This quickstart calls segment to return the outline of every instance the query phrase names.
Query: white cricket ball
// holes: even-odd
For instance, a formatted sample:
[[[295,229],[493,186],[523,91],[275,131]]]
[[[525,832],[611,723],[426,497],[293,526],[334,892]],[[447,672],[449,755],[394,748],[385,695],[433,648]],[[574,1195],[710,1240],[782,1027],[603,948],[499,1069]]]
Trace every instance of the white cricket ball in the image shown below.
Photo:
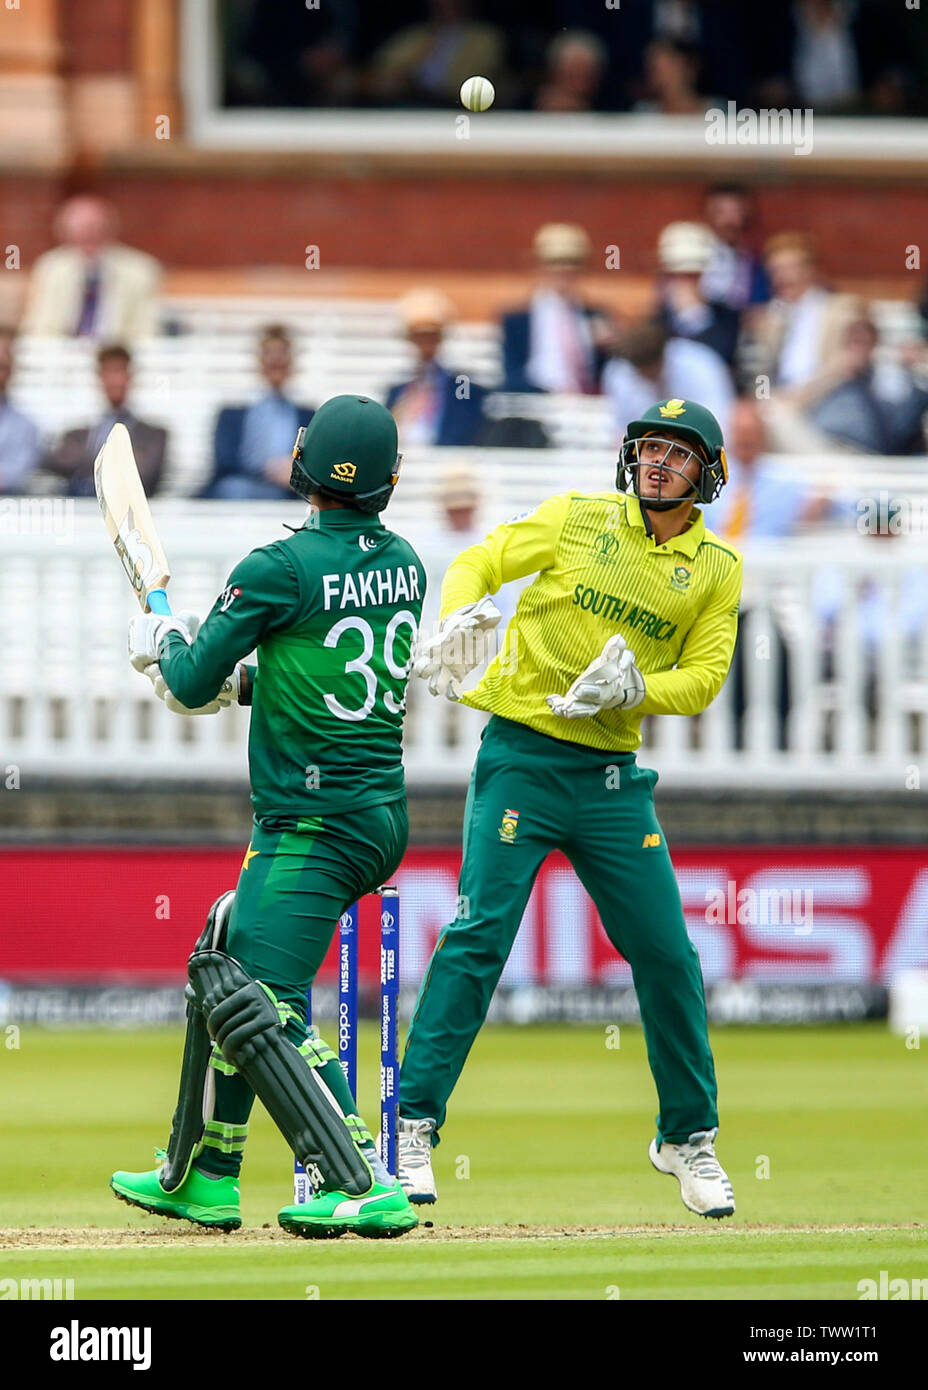
[[[460,99],[464,107],[473,112],[481,112],[490,108],[495,100],[495,88],[490,80],[481,76],[473,76],[464,81],[460,90]]]

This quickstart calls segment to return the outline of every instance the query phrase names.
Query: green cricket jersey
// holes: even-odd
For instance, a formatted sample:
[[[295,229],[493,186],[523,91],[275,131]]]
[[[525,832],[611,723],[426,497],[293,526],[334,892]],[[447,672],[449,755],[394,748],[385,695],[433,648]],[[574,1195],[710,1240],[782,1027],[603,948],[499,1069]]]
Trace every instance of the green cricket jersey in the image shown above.
[[[235,567],[191,646],[178,633],[168,633],[159,647],[159,663],[169,687],[182,704],[192,709],[212,700],[238,661],[257,648],[249,742],[249,762],[254,812],[259,819],[298,819],[389,802],[405,794],[401,739],[407,679],[427,582],[422,564],[410,543],[385,528],[378,518],[345,508],[314,513],[311,524],[281,540],[254,550]]]

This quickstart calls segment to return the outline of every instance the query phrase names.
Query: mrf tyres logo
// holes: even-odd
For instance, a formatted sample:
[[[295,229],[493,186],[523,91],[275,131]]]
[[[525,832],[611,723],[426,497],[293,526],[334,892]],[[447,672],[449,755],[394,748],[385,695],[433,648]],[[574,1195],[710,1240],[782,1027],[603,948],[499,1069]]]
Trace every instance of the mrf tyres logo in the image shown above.
[[[110,1327],[82,1326],[78,1320],[73,1318],[69,1324],[52,1328],[49,1354],[52,1361],[82,1361],[86,1362],[117,1361],[131,1362],[134,1370],[149,1370],[151,1366],[151,1327]]]

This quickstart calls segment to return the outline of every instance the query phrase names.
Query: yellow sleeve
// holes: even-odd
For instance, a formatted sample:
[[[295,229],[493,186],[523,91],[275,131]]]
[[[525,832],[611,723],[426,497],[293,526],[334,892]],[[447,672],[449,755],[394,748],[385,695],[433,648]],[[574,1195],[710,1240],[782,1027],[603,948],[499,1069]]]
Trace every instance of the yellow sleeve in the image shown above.
[[[533,511],[497,526],[482,542],[462,552],[449,567],[442,582],[440,615],[442,619],[464,605],[476,602],[488,594],[495,594],[502,584],[548,568],[554,563],[558,542],[569,508],[569,494],[548,498]]]
[[[687,633],[676,668],[650,675],[645,672],[646,696],[636,711],[642,715],[649,714],[695,715],[708,707],[718,694],[729,670],[737,634],[737,617],[742,587],[743,561],[739,558]]]

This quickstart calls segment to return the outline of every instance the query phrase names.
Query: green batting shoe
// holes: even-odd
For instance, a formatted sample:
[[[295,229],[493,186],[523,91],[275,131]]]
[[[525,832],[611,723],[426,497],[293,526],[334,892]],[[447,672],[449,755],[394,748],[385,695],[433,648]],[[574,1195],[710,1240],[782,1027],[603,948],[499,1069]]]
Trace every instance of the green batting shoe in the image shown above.
[[[322,1191],[308,1202],[281,1208],[278,1217],[279,1225],[291,1234],[308,1239],[336,1238],[347,1232],[370,1238],[388,1238],[398,1236],[418,1226],[418,1217],[399,1184],[395,1182],[387,1184],[375,1182],[369,1192],[360,1197],[353,1197],[341,1191]]]
[[[204,1227],[229,1231],[237,1230],[241,1226],[240,1191],[237,1179],[230,1176],[213,1179],[205,1176],[192,1167],[183,1183],[170,1193],[161,1186],[159,1178],[161,1167],[145,1172],[118,1171],[111,1176],[110,1185],[117,1198],[148,1212],[171,1218],[188,1220]],[[163,1158],[163,1151],[156,1150],[156,1155]]]

